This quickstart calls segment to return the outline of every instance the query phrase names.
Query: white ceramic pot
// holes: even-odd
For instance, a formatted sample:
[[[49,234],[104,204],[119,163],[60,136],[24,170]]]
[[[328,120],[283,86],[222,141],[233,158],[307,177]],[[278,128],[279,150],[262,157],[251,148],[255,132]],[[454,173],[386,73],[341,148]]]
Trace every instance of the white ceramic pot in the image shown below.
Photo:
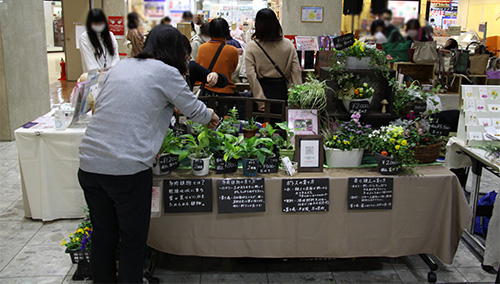
[[[208,156],[210,157],[204,158],[195,158],[191,156],[189,156],[189,157],[191,161],[191,170],[193,175],[198,176],[204,176],[208,175],[209,172],[210,162],[212,155]]]
[[[346,68],[349,70],[364,70],[371,69],[370,64],[371,58],[369,57],[363,57],[360,59],[359,59],[356,57],[352,56],[348,56],[346,60]]]
[[[349,113],[350,111],[350,102],[355,101],[368,101],[370,105],[371,105],[373,98],[373,96],[367,99],[352,99],[354,100],[346,99],[342,99],[342,102],[345,108]]]
[[[326,147],[325,148],[326,162],[329,167],[339,168],[350,167],[358,167],[361,165],[364,151],[364,149],[354,149],[351,151],[343,151],[339,149],[334,149]]]

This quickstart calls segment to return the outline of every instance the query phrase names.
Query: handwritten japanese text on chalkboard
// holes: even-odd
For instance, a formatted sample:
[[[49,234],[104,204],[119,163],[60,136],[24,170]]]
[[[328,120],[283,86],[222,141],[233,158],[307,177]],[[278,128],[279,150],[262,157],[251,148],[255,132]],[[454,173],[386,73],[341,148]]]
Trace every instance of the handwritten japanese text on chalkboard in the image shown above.
[[[368,101],[364,101],[351,101],[349,105],[350,110],[350,114],[351,113],[357,112],[361,114],[366,113],[367,113],[370,107],[370,102]]]
[[[451,126],[447,124],[437,123],[433,124],[430,125],[429,133],[433,135],[448,136],[451,130]]]
[[[362,210],[385,209],[392,209],[393,195],[393,178],[371,177],[365,177],[361,178],[349,178],[348,183],[348,210]]]
[[[265,212],[265,190],[264,179],[260,178],[254,178],[252,179],[226,179],[217,181],[218,211],[218,213],[240,213],[261,212]]]
[[[176,169],[179,165],[179,161],[178,160],[179,156],[177,155],[163,155],[159,157],[159,164],[161,173],[166,173]]]
[[[212,179],[164,179],[164,201],[165,213],[182,213],[205,212],[212,212]]]
[[[326,178],[322,179],[282,179],[282,211],[286,213],[299,212],[320,212],[329,210],[329,180]]]
[[[355,36],[351,33],[345,35],[337,37],[333,39],[334,43],[335,49],[340,50],[347,48],[353,45],[355,41],[354,37]]]
[[[268,173],[277,173],[279,168],[279,158],[276,156],[271,157],[267,156],[264,164],[260,165],[258,169],[259,173],[267,174]]]

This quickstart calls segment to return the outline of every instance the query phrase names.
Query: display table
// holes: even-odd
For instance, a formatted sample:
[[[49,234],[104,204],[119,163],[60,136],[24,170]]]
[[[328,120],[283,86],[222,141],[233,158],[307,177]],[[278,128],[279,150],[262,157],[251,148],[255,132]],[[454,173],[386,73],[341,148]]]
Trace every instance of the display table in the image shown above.
[[[181,255],[190,255],[220,257],[361,257],[378,256],[395,257],[418,254],[433,254],[446,263],[451,263],[459,243],[461,236],[471,219],[471,212],[456,176],[443,166],[427,166],[416,169],[423,177],[407,176],[394,176],[393,206],[391,210],[348,211],[347,204],[348,178],[380,176],[375,168],[351,169],[327,169],[322,173],[301,173],[292,177],[280,174],[258,175],[265,178],[266,213],[217,214],[216,180],[227,178],[242,178],[241,169],[235,174],[207,176],[213,181],[213,213],[183,213],[171,214],[161,213],[159,218],[153,218],[151,222],[148,245],[160,251]],[[329,178],[330,205],[329,212],[313,213],[282,213],[282,180],[288,178]],[[162,186],[164,178],[196,178],[185,170],[178,170],[167,176],[154,178],[154,186]]]
[[[57,131],[52,128],[41,129],[37,128],[20,128],[15,131],[16,144],[18,148],[25,216],[31,218],[46,221],[65,218],[75,218],[84,217],[83,209],[86,205],[82,189],[80,188],[77,176],[79,165],[78,151],[85,129],[67,129],[63,131]]]

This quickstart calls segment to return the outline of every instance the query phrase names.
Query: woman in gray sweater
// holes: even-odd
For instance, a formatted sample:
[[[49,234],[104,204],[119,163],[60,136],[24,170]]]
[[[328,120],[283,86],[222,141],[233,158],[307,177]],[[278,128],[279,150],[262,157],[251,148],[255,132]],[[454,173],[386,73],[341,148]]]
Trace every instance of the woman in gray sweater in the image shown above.
[[[143,266],[150,216],[152,185],[152,162],[161,145],[169,125],[175,107],[194,121],[213,127],[217,126],[219,119],[212,109],[208,108],[192,94],[183,76],[188,68],[189,43],[176,28],[161,25],[156,27],[150,32],[142,52],[134,58],[122,60],[107,73],[100,93],[96,101],[96,110],[82,140],[80,147],[80,168],[78,177],[90,210],[92,224],[94,229],[92,233],[91,263],[93,283],[142,283]],[[117,279],[115,260],[116,248],[120,242],[120,264]]]

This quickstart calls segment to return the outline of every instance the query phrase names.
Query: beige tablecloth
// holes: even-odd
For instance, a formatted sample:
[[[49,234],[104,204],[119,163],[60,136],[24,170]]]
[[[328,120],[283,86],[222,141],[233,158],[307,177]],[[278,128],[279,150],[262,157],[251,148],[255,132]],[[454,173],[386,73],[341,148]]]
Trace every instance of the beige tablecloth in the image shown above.
[[[471,219],[471,212],[456,176],[441,165],[417,168],[424,177],[406,176],[394,176],[393,210],[347,211],[347,191],[348,177],[379,176],[375,168],[351,169],[328,169],[323,173],[300,174],[293,177],[330,177],[330,212],[314,213],[281,213],[281,179],[290,177],[282,175],[260,175],[265,178],[266,198],[266,213],[227,214],[217,214],[216,180],[229,177],[241,177],[241,173],[230,175],[212,175],[214,194],[213,198],[214,212],[210,213],[169,214],[162,213],[160,218],[152,218],[148,243],[152,247],[161,251],[174,254],[222,257],[360,257],[379,256],[396,257],[424,253],[433,254],[446,263],[451,263],[461,236]],[[193,178],[188,171],[177,171],[163,178]],[[161,185],[162,176],[154,179],[155,185]]]

